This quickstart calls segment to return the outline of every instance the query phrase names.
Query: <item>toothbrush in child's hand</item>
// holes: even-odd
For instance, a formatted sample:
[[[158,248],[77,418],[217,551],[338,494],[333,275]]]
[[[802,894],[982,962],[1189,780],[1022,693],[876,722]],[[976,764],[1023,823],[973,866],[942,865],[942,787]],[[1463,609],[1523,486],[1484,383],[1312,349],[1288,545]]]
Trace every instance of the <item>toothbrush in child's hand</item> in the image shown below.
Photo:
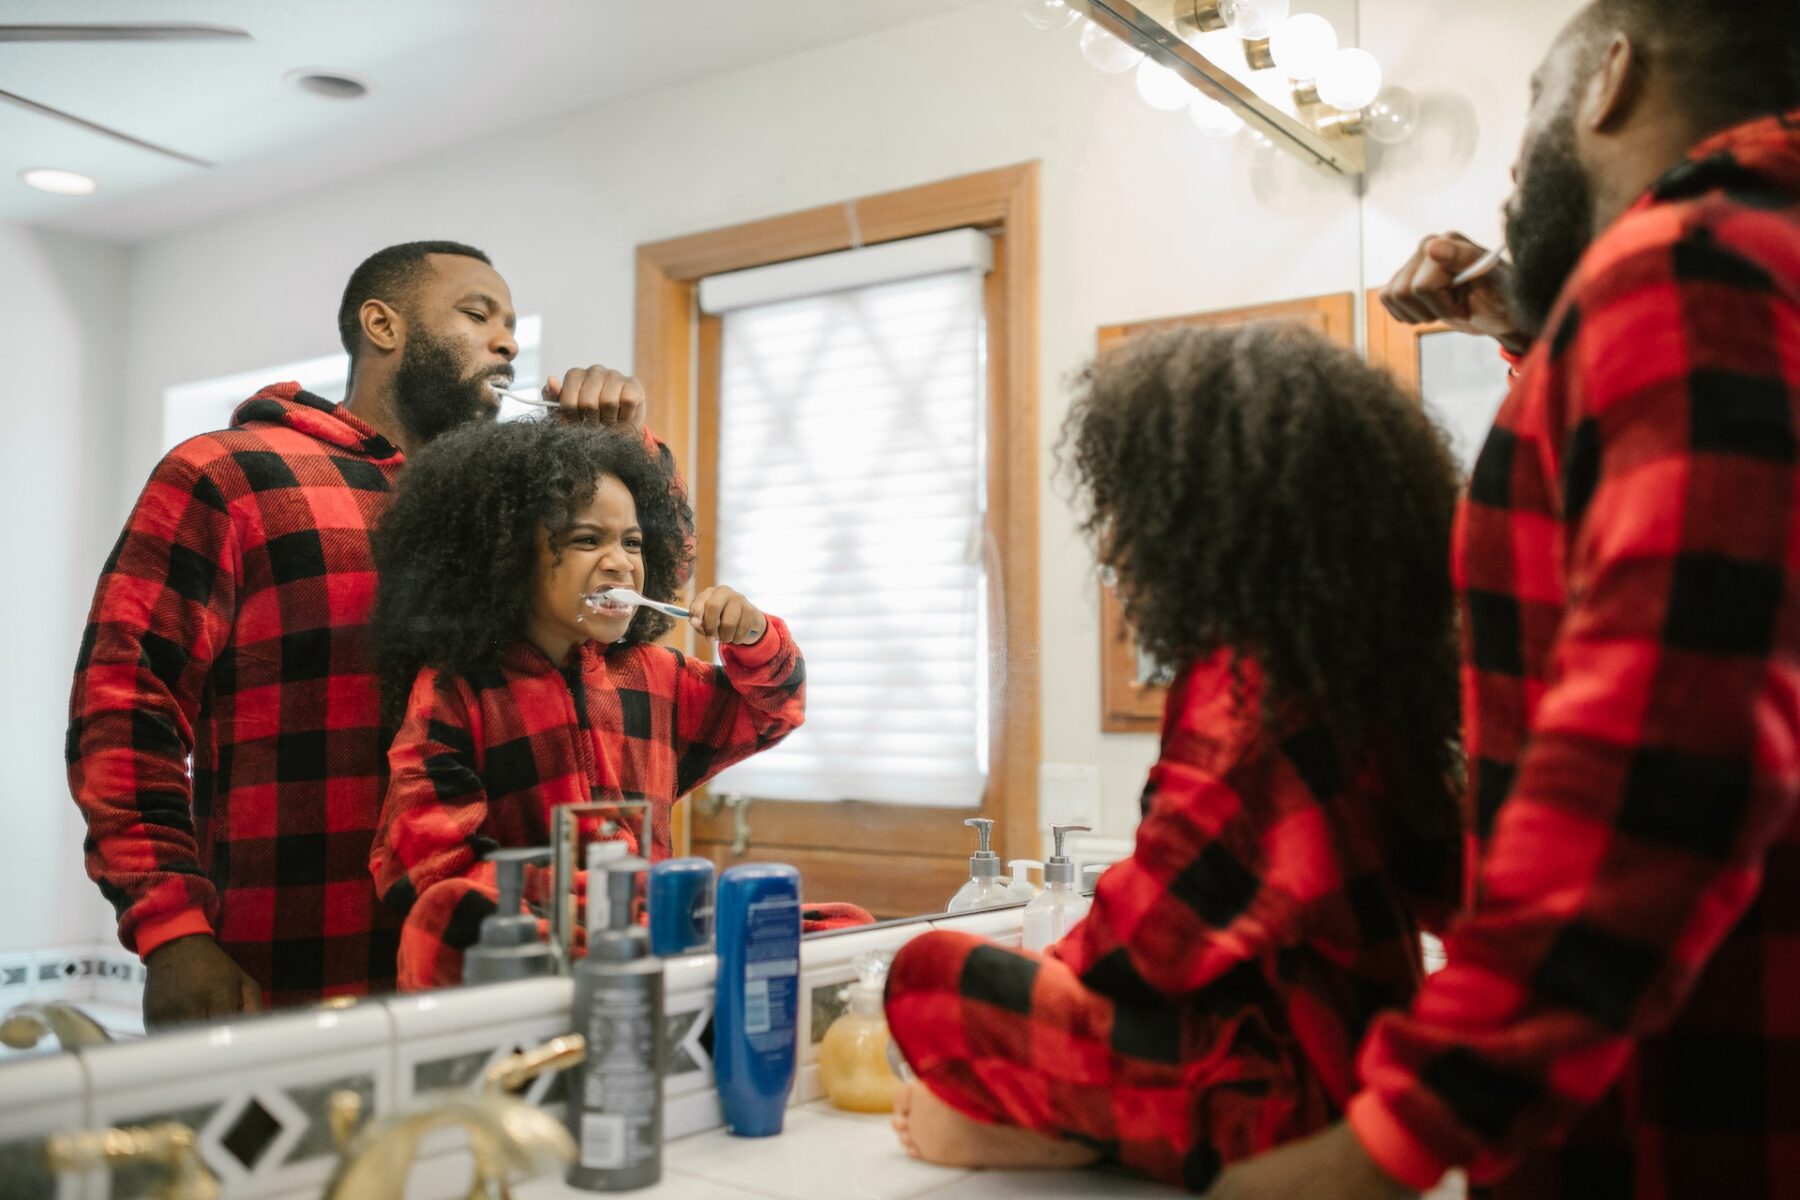
[[[589,608],[598,608],[602,600],[615,604],[645,607],[676,618],[687,619],[692,616],[689,610],[675,605],[649,599],[631,588],[617,587],[608,587],[590,594],[584,598]]]

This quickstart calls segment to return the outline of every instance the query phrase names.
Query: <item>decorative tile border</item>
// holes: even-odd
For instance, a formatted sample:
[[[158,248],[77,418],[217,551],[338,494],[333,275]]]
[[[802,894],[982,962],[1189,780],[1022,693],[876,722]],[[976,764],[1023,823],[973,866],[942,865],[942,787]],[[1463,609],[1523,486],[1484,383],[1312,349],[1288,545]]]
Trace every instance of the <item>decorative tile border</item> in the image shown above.
[[[177,1119],[195,1129],[201,1155],[231,1200],[293,1200],[315,1196],[336,1165],[327,1112],[330,1096],[341,1088],[359,1092],[371,1117],[393,1112],[442,1087],[477,1087],[483,1070],[501,1057],[568,1031],[572,983],[561,978],[367,1001],[346,1009],[277,1013],[83,1050],[0,1061],[0,1199],[52,1197],[56,1200],[130,1200],[147,1192],[151,1175],[130,1173],[63,1178],[54,1192],[30,1164],[41,1161],[42,1141],[49,1132]],[[722,1120],[711,1078],[715,957],[694,954],[665,965],[665,1012],[669,1069],[665,1077],[664,1136],[673,1139],[720,1127]],[[802,948],[801,1066],[791,1105],[817,1099],[816,1044],[838,1011],[836,993],[854,977],[853,958],[867,948],[895,948],[935,925],[922,923],[805,941]],[[47,999],[105,1001],[98,989],[141,987],[141,965],[100,948],[80,948],[0,956],[0,1004]],[[423,1145],[416,1180],[467,1180],[455,1135]],[[561,1107],[568,1083],[559,1073],[534,1080],[522,1097],[549,1108]],[[1009,933],[999,914],[977,914],[980,932]],[[976,929],[967,918],[934,923]],[[1019,910],[1013,909],[1009,936],[1016,941]]]

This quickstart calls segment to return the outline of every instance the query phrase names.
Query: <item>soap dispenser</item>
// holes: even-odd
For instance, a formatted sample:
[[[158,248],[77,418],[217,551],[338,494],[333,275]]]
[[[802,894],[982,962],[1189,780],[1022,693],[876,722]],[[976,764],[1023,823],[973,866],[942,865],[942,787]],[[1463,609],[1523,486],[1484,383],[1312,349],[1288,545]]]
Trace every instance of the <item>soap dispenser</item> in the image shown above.
[[[1044,866],[1044,891],[1026,907],[1023,920],[1023,947],[1030,951],[1040,951],[1063,938],[1086,914],[1092,901],[1075,889],[1076,874],[1073,862],[1064,851],[1064,838],[1067,833],[1089,831],[1087,825],[1052,825],[1054,853]]]
[[[1044,866],[1043,862],[1033,859],[1015,859],[1009,861],[1007,865],[1011,871],[1011,878],[1008,887],[1013,902],[1027,903],[1036,898],[1039,893],[1038,887],[1032,883],[1029,877],[1029,870],[1036,869],[1042,879]]]
[[[495,864],[499,892],[498,910],[481,921],[478,944],[469,947],[464,956],[463,983],[468,984],[502,982],[553,974],[555,962],[550,946],[539,937],[539,919],[522,908],[526,867],[549,860],[549,848],[526,848],[493,851],[485,860]]]
[[[573,1029],[586,1039],[587,1057],[573,1072],[566,1119],[579,1151],[565,1178],[571,1187],[588,1191],[626,1191],[657,1184],[661,1171],[665,1029],[662,961],[651,955],[648,931],[633,920],[633,900],[650,863],[638,857],[605,860],[602,875],[589,877],[588,890],[606,895],[605,924],[588,928],[588,955],[575,967],[572,1014]]]
[[[977,830],[978,849],[969,859],[970,878],[951,899],[947,907],[948,913],[958,913],[1010,904],[1013,899],[1002,876],[1000,857],[989,848],[993,821],[986,818],[971,818],[962,823]]]
[[[828,1028],[818,1049],[819,1080],[831,1102],[841,1110],[868,1113],[891,1112],[901,1082],[890,1067],[888,1052],[890,1037],[884,1014],[884,985],[892,955],[882,952],[862,952],[853,960],[859,981],[842,990],[849,1006]]]

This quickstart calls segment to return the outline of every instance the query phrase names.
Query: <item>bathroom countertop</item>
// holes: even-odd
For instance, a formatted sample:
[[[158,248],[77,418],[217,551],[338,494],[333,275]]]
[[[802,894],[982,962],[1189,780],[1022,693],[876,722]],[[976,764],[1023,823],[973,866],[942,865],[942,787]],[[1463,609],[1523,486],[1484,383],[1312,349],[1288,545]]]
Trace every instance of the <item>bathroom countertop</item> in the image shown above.
[[[626,1194],[650,1200],[911,1200],[922,1196],[934,1200],[1038,1200],[1050,1197],[1105,1197],[1120,1200],[1169,1200],[1185,1193],[1111,1171],[1037,1172],[974,1172],[935,1167],[908,1158],[889,1126],[887,1117],[844,1113],[822,1101],[789,1110],[784,1134],[769,1139],[743,1139],[715,1130],[665,1144],[662,1182],[653,1188]],[[595,1195],[552,1181],[537,1181],[514,1189],[517,1200],[575,1200]]]

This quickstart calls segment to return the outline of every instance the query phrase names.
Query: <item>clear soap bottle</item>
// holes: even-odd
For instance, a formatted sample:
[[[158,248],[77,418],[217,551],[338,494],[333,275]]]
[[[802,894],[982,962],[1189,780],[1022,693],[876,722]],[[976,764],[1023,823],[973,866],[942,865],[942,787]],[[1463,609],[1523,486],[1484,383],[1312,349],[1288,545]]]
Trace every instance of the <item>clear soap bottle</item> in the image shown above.
[[[1073,862],[1064,851],[1064,838],[1068,832],[1086,832],[1090,827],[1078,825],[1053,825],[1054,853],[1044,866],[1044,891],[1026,907],[1023,919],[1022,948],[1031,951],[1040,951],[1060,940],[1084,917],[1091,906],[1091,899],[1075,889],[1076,874]]]
[[[978,850],[970,857],[970,878],[949,901],[946,912],[958,913],[1006,905],[1015,902],[1006,880],[1002,877],[1000,857],[990,849],[992,819],[972,818],[962,823],[977,830]]]

